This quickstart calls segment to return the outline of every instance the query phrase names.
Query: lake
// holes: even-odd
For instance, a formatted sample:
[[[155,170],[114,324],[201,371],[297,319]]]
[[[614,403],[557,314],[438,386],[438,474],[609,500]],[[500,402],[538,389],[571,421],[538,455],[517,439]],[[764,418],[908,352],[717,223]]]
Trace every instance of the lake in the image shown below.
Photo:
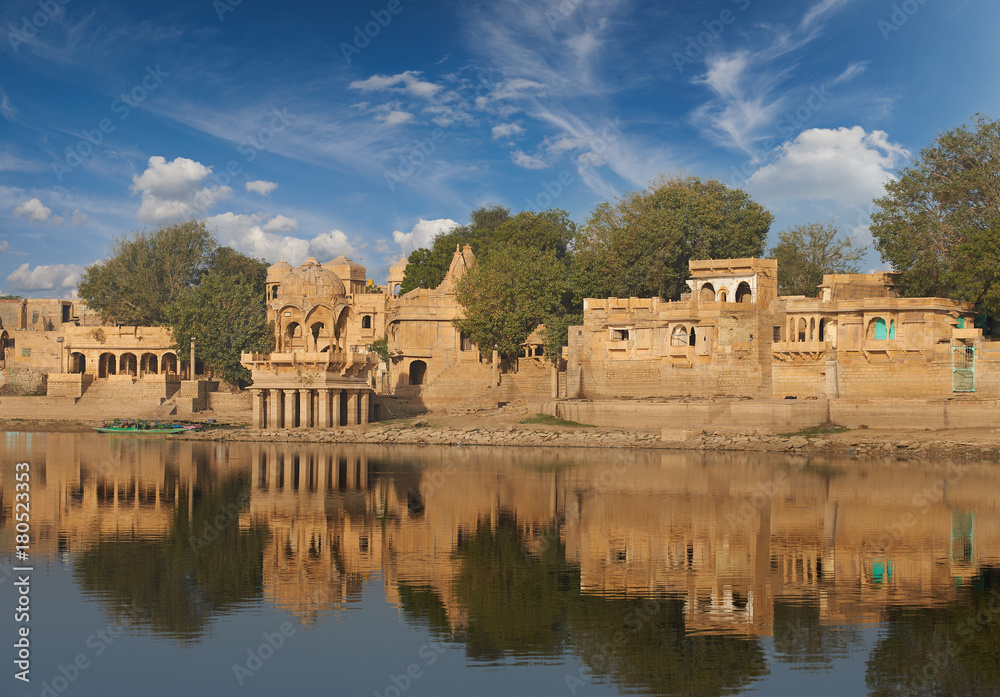
[[[6,433],[0,470],[0,604],[5,608],[0,626],[0,695],[317,695],[393,697],[421,695],[689,695],[1000,694],[1000,465],[966,460],[860,460],[746,453],[557,449],[228,443],[82,434]],[[26,470],[30,484],[29,559],[16,560],[18,474]],[[21,629],[28,628],[27,674],[17,664]]]

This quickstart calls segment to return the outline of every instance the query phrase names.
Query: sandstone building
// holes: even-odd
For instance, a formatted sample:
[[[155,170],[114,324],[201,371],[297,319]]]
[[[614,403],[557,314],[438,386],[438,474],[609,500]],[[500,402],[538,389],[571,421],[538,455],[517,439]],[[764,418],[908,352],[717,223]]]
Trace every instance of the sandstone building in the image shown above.
[[[946,397],[958,393],[1000,396],[1000,354],[975,326],[972,306],[943,298],[900,298],[894,273],[826,275],[816,298],[777,295],[777,262],[760,259],[690,261],[689,292],[676,302],[653,298],[613,298],[584,300],[584,325],[570,328],[567,374],[568,396],[589,398],[706,396],[828,398]]]

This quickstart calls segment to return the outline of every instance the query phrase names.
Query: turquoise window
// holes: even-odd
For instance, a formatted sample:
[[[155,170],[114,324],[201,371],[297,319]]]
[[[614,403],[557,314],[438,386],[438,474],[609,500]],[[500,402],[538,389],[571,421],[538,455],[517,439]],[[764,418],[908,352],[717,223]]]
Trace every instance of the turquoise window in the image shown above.
[[[959,317],[957,321],[957,328],[961,329],[964,328],[964,318],[960,317]]]
[[[876,318],[875,323],[874,332],[873,336],[874,340],[884,340],[887,338],[887,334],[885,321],[881,318]]]
[[[895,340],[895,325],[894,320],[890,320],[888,338],[890,340]]]

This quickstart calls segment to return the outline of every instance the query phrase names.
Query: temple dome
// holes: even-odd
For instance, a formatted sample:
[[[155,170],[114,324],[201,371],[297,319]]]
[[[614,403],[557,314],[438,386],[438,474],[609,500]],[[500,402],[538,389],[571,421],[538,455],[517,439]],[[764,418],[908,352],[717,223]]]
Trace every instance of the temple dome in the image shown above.
[[[344,284],[336,274],[320,265],[315,258],[309,257],[303,265],[289,273],[280,284],[278,288],[278,299],[293,302],[298,304],[304,296],[311,301],[325,301],[337,296],[346,296],[346,290]]]
[[[395,281],[402,281],[405,274],[405,269],[408,263],[407,259],[404,257],[389,267],[389,275],[388,277],[390,282]]]
[[[266,279],[266,283],[277,283],[282,281],[293,269],[293,267],[282,259],[282,260],[270,266],[267,271]]]

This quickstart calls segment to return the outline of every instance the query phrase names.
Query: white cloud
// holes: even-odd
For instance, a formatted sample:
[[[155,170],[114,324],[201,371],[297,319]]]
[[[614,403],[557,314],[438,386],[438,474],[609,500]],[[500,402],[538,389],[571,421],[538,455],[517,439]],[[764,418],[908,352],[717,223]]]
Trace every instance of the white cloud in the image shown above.
[[[0,242],[0,253],[8,252],[9,250],[9,243],[7,240],[3,240],[1,241]],[[389,250],[384,250],[387,251]]]
[[[528,169],[543,169],[549,166],[545,161],[538,157],[530,155],[518,149],[511,153],[511,159],[515,165]]]
[[[267,196],[279,186],[276,183],[263,180],[246,181],[245,186],[246,190],[263,196]]]
[[[282,258],[293,264],[300,264],[307,258],[310,243],[299,238],[265,231],[279,216],[265,223],[266,216],[259,214],[250,215],[228,212],[203,219],[206,226],[215,233],[221,244],[229,246],[250,256],[262,258],[273,263]],[[290,220],[281,216],[285,220]]]
[[[57,288],[70,288],[76,286],[85,267],[78,264],[37,265],[34,269],[30,268],[28,263],[24,263],[13,272],[6,277],[7,282],[13,289],[26,291],[43,290],[51,290]]]
[[[0,114],[2,114],[5,119],[11,122],[16,122],[16,112],[7,95],[1,88],[0,91]]]
[[[432,245],[434,238],[440,234],[447,233],[459,224],[450,219],[425,220],[421,218],[414,226],[410,232],[406,233],[397,230],[393,232],[393,240],[407,255],[414,250],[420,248],[428,248]]]
[[[32,223],[40,223],[46,221],[51,216],[52,211],[40,202],[39,198],[33,198],[26,201],[14,209],[14,213],[15,217],[26,216]]]
[[[297,231],[299,227],[297,219],[284,216],[279,214],[274,216],[271,220],[264,224],[262,228],[264,232],[275,233]]]
[[[381,116],[382,123],[391,126],[404,124],[413,120],[415,116],[411,113],[400,110],[390,110]]]
[[[0,150],[0,171],[12,172],[15,171],[42,171],[46,169],[45,165],[40,162],[28,160],[22,158],[16,155],[9,149]]]
[[[515,123],[501,123],[491,129],[492,139],[496,140],[510,138],[524,133],[525,129],[521,126]]]
[[[374,248],[374,252],[378,254],[385,254],[391,252],[392,248],[385,239],[378,239]]]
[[[309,243],[310,254],[320,260],[327,260],[335,257],[342,253],[348,257],[357,257],[359,250],[352,242],[346,233],[338,229],[334,229],[327,233],[316,236]]]
[[[892,170],[907,159],[910,153],[900,145],[889,141],[886,132],[880,131],[866,132],[861,126],[849,128],[807,130],[780,146],[776,161],[761,168],[747,180],[746,187],[754,196],[764,200],[799,199],[828,199],[847,206],[870,204],[872,199],[883,194],[885,181],[893,178]]]
[[[386,91],[405,92],[417,97],[431,98],[438,94],[442,88],[440,85],[420,79],[421,71],[406,71],[397,75],[387,76],[377,74],[365,80],[357,80],[350,83],[349,88],[367,91]]]
[[[52,220],[53,224],[57,226],[61,226],[63,224],[64,220],[63,216],[53,215]]]
[[[805,14],[801,22],[801,27],[806,28],[825,15],[835,11],[847,4],[851,0],[820,0],[809,9]]]
[[[72,223],[76,226],[83,226],[89,221],[89,217],[84,213],[78,209],[74,209],[72,216]]]
[[[844,71],[833,80],[831,84],[835,85],[849,80],[864,72],[867,69],[868,61],[852,61]]]
[[[201,182],[212,172],[211,168],[190,159],[179,157],[168,163],[163,156],[151,156],[147,168],[142,174],[133,177],[132,193],[141,193],[142,201],[136,216],[142,221],[157,223],[192,217],[205,211],[215,203],[228,197],[233,192],[229,186],[202,186]]]

